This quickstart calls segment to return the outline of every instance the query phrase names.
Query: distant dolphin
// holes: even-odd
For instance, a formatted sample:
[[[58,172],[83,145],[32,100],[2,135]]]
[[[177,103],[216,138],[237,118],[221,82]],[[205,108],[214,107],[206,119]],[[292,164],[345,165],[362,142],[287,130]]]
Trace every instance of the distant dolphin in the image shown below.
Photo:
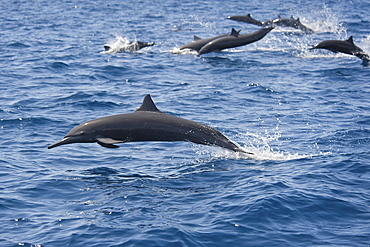
[[[350,37],[350,38],[344,41],[338,40],[329,40],[323,41],[318,44],[310,49],[326,49],[336,53],[340,52],[343,53],[356,56],[363,60],[364,64],[368,64],[370,60],[370,56],[367,54],[360,48],[354,44],[353,40],[353,36]]]
[[[270,20],[263,22],[261,22],[253,18],[252,18],[250,14],[245,15],[247,16],[229,16],[228,19],[252,24],[265,27],[268,26],[281,26],[292,27],[303,31],[307,33],[314,33],[314,31],[301,23],[299,18],[295,19],[292,15],[289,19],[280,18],[282,17],[278,16],[278,19]]]
[[[209,42],[200,49],[198,53],[199,55],[215,51],[220,51],[224,49],[236,47],[246,45],[257,41],[261,39],[273,29],[275,27],[268,27],[259,30],[255,32],[249,34],[239,35],[239,33],[216,39]]]
[[[226,18],[232,20],[236,21],[248,23],[260,26],[261,26],[265,25],[261,22],[251,17],[251,14],[248,14],[244,16],[230,16]]]
[[[156,43],[154,42],[150,42],[132,41],[134,42],[129,42],[125,44],[121,45],[117,47],[113,46],[108,44],[104,45],[105,53],[125,52],[133,52],[141,49],[148,46],[152,46]]]
[[[236,35],[239,34],[240,30],[239,32],[237,31],[233,28],[230,34],[225,34],[209,38],[205,39],[202,39],[194,35],[194,39],[192,42],[180,47],[179,49],[181,50],[186,49],[194,50],[198,52],[204,45],[211,41],[219,38],[228,36],[232,35]]]
[[[252,154],[243,150],[238,146],[227,138],[220,132],[206,125],[164,113],[158,110],[148,93],[145,97],[141,106],[137,110],[132,113],[122,114],[104,117],[88,121],[74,128],[60,141],[48,146],[49,149],[62,145],[73,143],[91,143],[96,142],[104,147],[111,148],[118,148],[117,143],[147,141],[187,141],[199,144],[218,146],[237,152]]]

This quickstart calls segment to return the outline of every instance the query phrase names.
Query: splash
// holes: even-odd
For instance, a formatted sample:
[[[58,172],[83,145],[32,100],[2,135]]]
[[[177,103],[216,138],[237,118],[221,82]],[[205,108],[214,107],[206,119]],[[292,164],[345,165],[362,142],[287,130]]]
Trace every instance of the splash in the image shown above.
[[[242,139],[240,142],[244,143],[241,148],[247,153],[238,152],[234,152],[229,150],[216,147],[203,146],[203,148],[199,150],[199,146],[197,153],[200,154],[210,154],[213,159],[226,159],[255,160],[285,161],[300,159],[311,158],[317,156],[328,155],[331,153],[307,154],[292,153],[285,151],[276,150],[269,144],[272,142],[278,142],[281,135],[279,131],[276,131],[273,135],[262,136],[252,133],[240,134],[238,139]],[[252,153],[254,154],[247,154]]]
[[[280,161],[284,161],[300,159],[309,158],[319,155],[315,154],[297,154],[299,153],[292,154],[288,152],[274,151],[270,146],[269,148],[261,147],[250,146],[241,148],[247,152],[251,152],[252,154],[237,152],[217,148],[214,152],[211,153],[212,158],[219,158],[238,159],[245,160],[243,159],[252,160],[263,160]],[[204,152],[201,151],[200,153]],[[208,151],[209,153],[209,148]],[[324,154],[319,154],[322,155]]]
[[[278,142],[281,136],[281,132],[277,126],[275,132],[272,134],[260,135],[253,133],[248,132],[243,135],[240,135],[244,143],[244,147],[243,147],[246,151],[254,153],[254,155],[248,155],[247,157],[243,154],[236,154],[242,159],[247,158],[251,158],[257,160],[290,160],[306,158],[312,157],[312,155],[304,155],[296,153],[294,154],[285,151],[275,150],[271,147],[270,143],[274,142]]]
[[[104,45],[104,46],[106,50],[101,52],[106,54],[108,53],[127,52],[134,52],[139,50],[144,47],[154,45],[154,42],[150,43],[141,42],[136,40],[132,41],[131,43],[127,37],[123,37],[117,34],[116,33],[115,38],[115,39]]]
[[[296,32],[289,32],[283,33],[276,38],[280,41],[279,48],[283,42],[284,46],[283,51],[287,52],[291,52],[294,56],[302,58],[330,58],[334,56],[350,56],[345,54],[336,54],[327,52],[313,51],[308,49],[323,39],[322,35],[319,33],[329,33],[330,39],[343,40],[347,38],[347,30],[340,21],[336,13],[325,4],[323,4],[319,9],[311,10],[310,9],[297,12],[293,15],[300,17],[302,24],[315,31],[315,33],[308,35],[300,35]],[[274,30],[275,34],[278,30]]]
[[[370,54],[370,35],[368,35],[363,39],[358,40],[358,42],[355,41],[355,45],[357,43],[359,47],[363,49],[366,52],[364,53]]]
[[[114,53],[119,52],[122,47],[124,47],[123,48],[128,46],[130,42],[128,38],[120,36],[121,35],[116,34],[115,37],[115,39],[108,42],[106,45],[110,46],[110,49],[105,51],[100,52],[103,53]]]
[[[165,52],[169,52],[173,54],[188,55],[197,55],[198,53],[197,51],[188,49],[183,49],[181,50],[177,47],[173,48],[172,50],[168,51],[162,51]]]
[[[346,37],[346,30],[342,23],[340,22],[338,17],[336,13],[331,10],[326,4],[322,4],[324,5],[320,8],[310,12],[310,19],[302,18],[301,19],[302,22],[305,26],[306,24],[311,28],[317,33],[325,33],[325,32],[338,34],[336,35],[340,36],[337,38],[342,38]]]
[[[316,155],[312,155],[306,154],[307,155],[297,153],[293,154],[289,153],[290,152],[275,151],[271,148],[269,148],[247,147],[249,148],[243,148],[255,154],[253,155],[246,155],[242,153],[238,154],[236,158],[243,159],[266,160],[284,161],[300,159],[306,158],[310,158]]]

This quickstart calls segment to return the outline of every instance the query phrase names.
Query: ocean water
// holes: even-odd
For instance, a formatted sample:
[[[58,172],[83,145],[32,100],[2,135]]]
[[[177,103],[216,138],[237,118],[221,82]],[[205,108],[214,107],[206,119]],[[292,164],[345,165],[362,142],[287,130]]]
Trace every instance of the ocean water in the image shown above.
[[[0,246],[370,246],[370,67],[363,66],[357,57],[320,50],[314,51],[307,49],[322,40],[354,38],[354,43],[370,54],[370,1],[239,1],[116,1],[78,1],[12,0],[0,2],[0,90],[0,178]],[[120,149],[107,149],[95,144],[71,144],[48,150],[47,146],[61,139],[69,130],[83,122],[104,116],[131,112],[138,108],[146,94],[150,94],[159,109],[167,113],[212,126],[255,155],[246,157],[217,147],[203,146],[185,142],[148,142],[120,144]],[[249,13],[261,22],[278,16],[297,17],[316,33],[306,34],[292,28],[278,27],[261,40],[245,46],[199,56],[191,52],[179,52],[179,47],[192,41],[194,35],[205,38],[227,33],[233,28],[245,33],[255,32],[260,27],[225,19],[231,15],[244,15]],[[135,40],[155,42],[154,46],[134,52],[104,54],[103,44],[116,44]]]

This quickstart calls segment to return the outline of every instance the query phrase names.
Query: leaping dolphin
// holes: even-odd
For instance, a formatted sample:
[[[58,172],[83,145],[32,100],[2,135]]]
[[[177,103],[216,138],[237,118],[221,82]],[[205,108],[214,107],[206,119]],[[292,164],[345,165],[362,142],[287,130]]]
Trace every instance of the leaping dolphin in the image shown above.
[[[218,146],[224,148],[237,152],[241,152],[249,154],[254,154],[245,151],[226,137],[221,133],[213,128],[203,124],[164,113],[158,110],[148,93],[145,97],[141,106],[135,111],[131,113],[122,114],[104,117],[88,121],[80,125],[75,127],[60,141],[48,146],[49,149],[62,145],[74,143],[92,143],[96,142],[102,146],[108,148],[118,148],[117,143],[148,141],[186,141],[198,144]]]
[[[248,14],[244,16],[230,16],[226,18],[232,20],[234,20],[235,21],[248,23],[260,26],[261,26],[265,25],[261,22],[253,18],[252,18],[251,14]]]
[[[186,49],[194,50],[198,52],[204,45],[213,40],[232,35],[237,35],[241,31],[237,31],[233,28],[230,34],[225,34],[209,38],[206,39],[202,39],[194,35],[194,39],[192,42],[180,47],[179,49],[181,50]]]
[[[364,64],[368,64],[370,60],[370,56],[367,54],[360,48],[354,44],[353,40],[353,36],[350,37],[350,38],[344,41],[338,40],[329,40],[323,41],[318,44],[310,49],[326,49],[336,53],[340,52],[343,53],[356,56],[363,60]]]
[[[105,52],[104,50],[103,53],[107,53],[126,52],[133,52],[141,49],[145,47],[152,46],[156,43],[154,42],[150,42],[132,41],[134,42],[129,42],[118,46],[114,46],[107,44],[104,45]]]
[[[248,14],[244,16],[229,16],[228,19],[252,24],[265,27],[268,26],[281,26],[292,27],[303,31],[307,33],[314,33],[314,31],[301,23],[299,18],[296,19],[292,16],[288,19],[283,18],[279,16],[278,15],[278,19],[269,20],[264,22],[259,21],[255,19],[250,15],[252,14]]]
[[[259,30],[255,32],[248,34],[240,35],[239,33],[216,39],[209,42],[205,45],[199,50],[198,55],[199,55],[215,51],[220,51],[224,49],[236,47],[246,45],[257,41],[261,39],[267,35],[274,27],[268,27]]]

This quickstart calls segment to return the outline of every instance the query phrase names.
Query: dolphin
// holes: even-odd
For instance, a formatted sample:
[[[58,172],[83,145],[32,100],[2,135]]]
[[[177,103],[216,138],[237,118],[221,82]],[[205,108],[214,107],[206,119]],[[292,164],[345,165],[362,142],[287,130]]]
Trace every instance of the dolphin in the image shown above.
[[[220,51],[224,49],[236,47],[246,45],[257,41],[261,39],[273,29],[275,28],[273,27],[266,27],[268,28],[263,28],[255,32],[248,34],[241,35],[237,34],[231,35],[214,40],[210,41],[199,50],[198,55],[199,55],[215,51]]]
[[[114,47],[108,44],[106,44],[104,45],[105,53],[125,52],[133,52],[141,49],[145,47],[152,46],[156,43],[154,42],[148,42],[134,41],[132,42],[128,42],[128,43],[118,47]]]
[[[281,26],[292,27],[303,31],[307,33],[313,33],[315,32],[311,29],[302,24],[299,18],[295,19],[292,15],[290,18],[285,19],[279,16],[278,15],[278,19],[269,20],[264,22],[261,22],[255,19],[249,14],[245,15],[247,16],[229,16],[228,19],[252,24],[265,27],[270,26]]]
[[[235,21],[248,23],[260,26],[263,26],[263,23],[253,18],[252,18],[251,14],[248,14],[244,16],[230,16],[226,18],[232,20],[234,20]]]
[[[310,49],[326,49],[336,53],[340,52],[343,53],[356,56],[363,60],[363,62],[367,64],[370,60],[370,56],[363,51],[363,50],[354,44],[353,40],[353,36],[350,37],[350,38],[344,41],[338,40],[329,40],[323,41],[318,44]]]
[[[314,33],[314,31],[301,23],[299,18],[295,19],[292,15],[290,18],[285,19],[278,16],[278,19],[270,20],[263,22],[263,26],[267,26],[271,25],[278,26],[282,26],[295,28],[303,31],[307,33]]]
[[[239,32],[237,31],[233,28],[230,34],[225,34],[209,38],[205,39],[202,39],[194,35],[194,39],[192,42],[180,47],[179,49],[181,50],[186,49],[194,50],[198,52],[204,45],[213,40],[232,35],[236,35],[239,34],[240,30]]]
[[[148,141],[186,141],[198,144],[218,146],[224,148],[237,152],[241,152],[249,154],[254,154],[245,151],[226,137],[221,133],[213,128],[203,124],[189,120],[164,113],[158,110],[148,93],[145,97],[141,106],[135,111],[131,113],[122,114],[104,117],[88,121],[80,125],[75,127],[60,141],[50,145],[48,149],[63,145],[74,143],[92,143],[96,142],[102,146],[108,148],[118,148],[117,143]]]

